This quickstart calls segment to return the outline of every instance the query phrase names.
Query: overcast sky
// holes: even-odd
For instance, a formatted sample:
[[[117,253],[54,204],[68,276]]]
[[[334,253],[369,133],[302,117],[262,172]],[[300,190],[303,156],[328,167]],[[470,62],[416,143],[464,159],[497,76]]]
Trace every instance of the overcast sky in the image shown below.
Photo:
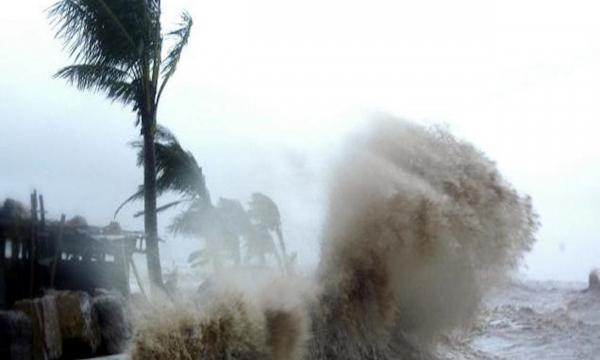
[[[186,8],[195,20],[192,36],[179,67],[162,100],[158,121],[172,129],[185,147],[193,152],[203,167],[213,199],[223,196],[247,201],[251,192],[259,190],[271,196],[280,204],[289,247],[298,252],[301,263],[310,266],[316,262],[327,169],[340,142],[375,112],[385,112],[425,123],[445,123],[455,133],[482,149],[516,188],[531,195],[542,222],[536,246],[526,260],[525,274],[538,279],[585,280],[591,267],[600,267],[600,2],[596,1],[300,1],[217,1],[183,0],[163,2],[165,29],[176,22],[179,11]],[[126,145],[138,135],[131,110],[106,101],[102,95],[79,92],[62,81],[52,79],[52,74],[69,63],[43,12],[53,0],[7,1],[0,15],[0,199],[9,196],[25,201],[34,187],[43,193],[51,216],[82,214],[93,224],[108,224],[116,207],[141,181],[141,169],[135,168],[135,153]],[[162,248],[166,264],[184,259],[198,245],[188,240],[173,240]],[[130,217],[142,204],[128,207],[118,220],[128,228],[141,228],[141,222]],[[158,219],[162,227],[168,223],[168,214]]]

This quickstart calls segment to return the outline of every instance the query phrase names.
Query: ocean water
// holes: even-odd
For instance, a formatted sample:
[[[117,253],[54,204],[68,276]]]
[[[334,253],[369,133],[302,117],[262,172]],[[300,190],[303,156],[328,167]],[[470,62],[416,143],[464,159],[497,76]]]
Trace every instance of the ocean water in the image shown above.
[[[522,360],[545,359],[600,359],[600,291],[586,291],[587,283],[576,283],[526,280],[513,282],[494,289],[486,296],[482,310],[471,328],[464,333],[450,337],[439,346],[437,355],[442,359],[518,359]]]
[[[486,297],[481,311],[471,328],[447,337],[438,347],[435,355],[439,360],[480,359],[488,360],[515,359],[523,360],[556,359],[600,359],[600,292],[586,291],[587,283],[546,281],[519,280],[493,289]],[[112,360],[126,360],[126,355],[117,355],[101,359]]]

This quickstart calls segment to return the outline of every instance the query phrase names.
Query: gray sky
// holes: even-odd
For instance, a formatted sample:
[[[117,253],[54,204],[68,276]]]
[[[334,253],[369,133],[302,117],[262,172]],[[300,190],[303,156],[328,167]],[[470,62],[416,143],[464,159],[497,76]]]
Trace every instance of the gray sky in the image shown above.
[[[406,1],[223,1],[177,0],[164,2],[165,27],[176,22],[179,9],[189,9],[195,23],[191,39],[179,67],[162,100],[158,121],[171,128],[202,164],[213,199],[224,195],[246,201],[255,189],[267,193],[280,204],[290,248],[298,251],[301,263],[310,267],[316,261],[318,235],[324,198],[322,188],[328,177],[327,167],[341,141],[374,112],[389,112],[422,123],[447,123],[454,132],[485,151],[517,189],[531,195],[543,223],[533,252],[527,256],[525,273],[534,278],[585,280],[591,267],[600,266],[600,151],[600,3],[596,1]],[[51,216],[83,214],[91,223],[108,224],[117,205],[141,182],[141,169],[135,168],[135,154],[126,144],[138,135],[130,109],[111,104],[100,95],[80,92],[50,75],[69,63],[42,11],[54,1],[30,0],[5,3],[0,14],[0,199],[9,196],[25,201],[33,187],[43,192]],[[190,240],[172,240],[163,250],[166,262],[179,261],[197,246]],[[141,222],[130,217],[142,204],[127,208],[118,221],[130,228],[141,228]],[[161,225],[167,224],[169,215],[160,218]]]

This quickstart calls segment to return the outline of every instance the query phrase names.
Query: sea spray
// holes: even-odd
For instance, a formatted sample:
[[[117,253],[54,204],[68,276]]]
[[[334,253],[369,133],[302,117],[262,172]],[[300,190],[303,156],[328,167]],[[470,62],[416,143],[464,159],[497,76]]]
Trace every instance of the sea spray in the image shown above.
[[[217,286],[199,299],[190,300],[193,306],[169,305],[144,321],[138,327],[131,349],[132,359],[204,358],[209,359],[393,359],[425,356],[443,333],[468,324],[477,310],[483,294],[493,283],[506,275],[533,243],[537,220],[529,198],[520,196],[499,174],[493,162],[471,145],[456,138],[443,128],[421,126],[390,118],[374,121],[366,133],[354,139],[335,168],[330,188],[327,217],[323,231],[321,261],[310,286],[297,279],[262,281],[249,286],[246,281],[220,281],[219,275],[215,276]]]
[[[315,320],[315,331],[325,335],[314,341],[321,358],[330,358],[335,354],[341,359],[392,358],[402,354],[406,346],[422,348],[434,343],[443,332],[468,324],[476,312],[483,293],[513,267],[533,243],[538,221],[528,197],[521,197],[499,174],[494,164],[472,145],[457,139],[442,127],[428,128],[395,119],[375,120],[366,133],[349,144],[332,177],[327,217],[323,234],[321,261],[318,273],[322,293]]]

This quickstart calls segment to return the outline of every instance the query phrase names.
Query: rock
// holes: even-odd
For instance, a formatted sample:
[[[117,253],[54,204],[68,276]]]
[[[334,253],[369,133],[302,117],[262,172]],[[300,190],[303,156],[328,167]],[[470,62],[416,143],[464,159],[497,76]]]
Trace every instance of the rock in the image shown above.
[[[32,326],[31,321],[23,312],[17,311],[0,311],[0,359],[13,360],[28,360],[32,359]]]
[[[82,291],[59,291],[51,293],[55,296],[60,326],[60,332],[63,340],[64,358],[78,358],[91,357],[95,355],[101,342],[97,316],[93,308],[93,304],[91,296],[87,293]]]
[[[105,293],[94,298],[94,306],[98,319],[102,341],[102,348],[101,352],[108,355],[117,354],[124,352],[131,337],[132,333],[132,328],[131,319],[125,299],[118,292],[112,293]]]
[[[15,308],[21,311],[28,317],[31,322],[32,332],[32,353],[33,359],[49,360],[58,359],[62,356],[62,341],[58,318],[57,310],[54,297],[46,295],[43,298],[22,300],[15,303]]]
[[[48,359],[57,359],[61,357],[63,352],[62,344],[62,340],[59,323],[58,314],[54,297],[46,295],[46,296],[36,300],[36,302],[41,311],[43,320],[43,336],[46,354]]]
[[[600,270],[598,269],[594,269],[590,272],[589,277],[589,286],[587,290],[600,292]]]
[[[34,301],[35,300],[25,299],[15,303],[15,309],[25,314],[30,321],[32,334],[32,340],[31,355],[33,360],[44,360],[45,358],[43,342],[43,335],[41,314],[39,313]]]

